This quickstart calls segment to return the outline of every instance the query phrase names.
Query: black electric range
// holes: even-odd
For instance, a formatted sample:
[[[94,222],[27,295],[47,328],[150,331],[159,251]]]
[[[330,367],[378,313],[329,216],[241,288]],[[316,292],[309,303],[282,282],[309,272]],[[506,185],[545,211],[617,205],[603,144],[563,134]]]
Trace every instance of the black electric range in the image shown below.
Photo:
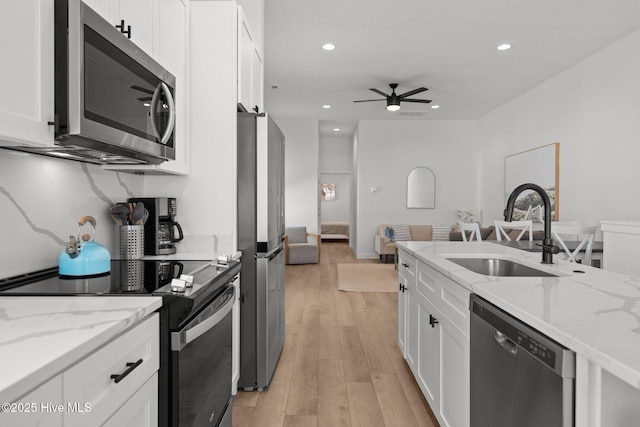
[[[158,310],[160,323],[160,365],[158,373],[158,418],[160,427],[179,427],[197,425],[231,426],[232,347],[232,306],[236,298],[235,285],[241,266],[237,260],[220,263],[216,261],[150,260],[112,260],[110,273],[94,277],[59,277],[57,267],[0,280],[0,296],[56,296],[72,298],[91,295],[117,298],[119,296],[162,296],[163,306]],[[205,421],[192,419],[196,416],[206,417]]]

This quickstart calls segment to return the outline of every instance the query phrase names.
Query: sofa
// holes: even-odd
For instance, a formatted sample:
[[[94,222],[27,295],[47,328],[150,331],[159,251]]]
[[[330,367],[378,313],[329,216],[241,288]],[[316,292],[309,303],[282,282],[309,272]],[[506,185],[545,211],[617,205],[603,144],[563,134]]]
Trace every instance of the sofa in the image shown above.
[[[396,241],[402,240],[421,241],[429,241],[433,240],[433,225],[399,225],[383,224],[378,226],[378,232],[375,237],[374,248],[379,255],[381,262],[384,258],[385,263],[388,262],[390,254],[395,256],[396,250]],[[398,231],[405,231],[400,229],[408,229],[409,235],[407,239],[406,230],[402,236],[398,235]],[[390,235],[388,229],[396,230],[393,235]],[[450,226],[449,231],[452,231]]]
[[[455,225],[444,225],[440,226],[426,225],[397,225],[383,224],[378,226],[378,231],[375,237],[374,248],[379,255],[381,261],[388,262],[390,256],[396,256],[396,241],[430,241],[434,240],[457,241],[462,241],[462,235]],[[480,227],[480,233],[483,240],[497,240],[496,234],[494,226]],[[534,230],[534,240],[539,240],[543,238],[543,230]],[[511,238],[515,239],[521,230],[513,230],[509,233]],[[528,241],[528,232],[521,238]]]

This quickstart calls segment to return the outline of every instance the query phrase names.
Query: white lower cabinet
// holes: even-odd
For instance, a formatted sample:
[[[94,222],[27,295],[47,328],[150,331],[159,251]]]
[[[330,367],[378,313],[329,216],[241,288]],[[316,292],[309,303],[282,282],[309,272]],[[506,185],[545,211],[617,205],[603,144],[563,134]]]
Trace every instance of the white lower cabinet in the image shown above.
[[[414,375],[434,413],[437,413],[440,399],[440,366],[441,358],[440,337],[441,327],[436,328],[435,320],[439,317],[439,312],[432,303],[417,291],[413,296],[417,303],[417,309],[418,313],[416,326],[417,332],[417,340],[418,354],[416,358],[416,368]]]
[[[131,396],[127,401],[102,427],[154,427],[158,425],[158,375],[156,372],[142,387]]]
[[[398,279],[399,286],[398,293],[398,344],[403,357],[406,358],[406,312],[407,314],[406,305],[408,289],[407,279],[399,272]]]
[[[158,385],[157,372],[159,368],[159,318],[157,313],[149,317],[45,383],[15,402],[15,412],[0,410],[0,426],[25,427],[47,426],[84,427],[103,426],[116,427],[155,427],[158,423]],[[25,405],[32,405],[28,409]]]
[[[399,272],[399,283],[408,283],[402,308],[399,300],[399,310],[404,309],[404,326],[399,321],[399,340],[404,327],[404,338],[405,358],[420,388],[442,427],[469,427],[469,415],[470,383],[469,366],[469,321],[467,304],[470,292],[424,263],[409,259],[406,253],[400,250],[400,260],[404,254],[406,263],[417,265],[415,282],[408,281]]]
[[[406,341],[407,327],[407,308],[409,289],[413,287],[415,291],[416,262],[414,258],[410,255],[403,251],[399,251],[398,256],[398,282],[399,286],[398,291],[398,344],[404,358],[407,357]]]
[[[38,427],[42,426],[53,427],[63,427],[63,410],[58,410],[63,403],[62,392],[62,375],[57,375],[33,391],[22,397],[15,402],[10,402],[14,405],[7,408],[3,407],[0,411],[0,426],[23,427]]]
[[[144,321],[64,372],[63,373],[63,397],[68,404],[77,404],[81,408],[77,411],[67,411],[64,415],[65,427],[84,427],[92,425],[101,425],[117,412],[159,368],[159,330],[158,315],[154,314],[150,319]],[[80,410],[86,406],[90,407],[88,411]]]
[[[439,412],[442,418],[441,426],[469,426],[470,400],[470,381],[469,360],[470,338],[457,327],[444,315],[440,315],[439,322],[435,329],[440,329],[440,376],[442,380],[440,384],[440,393]]]

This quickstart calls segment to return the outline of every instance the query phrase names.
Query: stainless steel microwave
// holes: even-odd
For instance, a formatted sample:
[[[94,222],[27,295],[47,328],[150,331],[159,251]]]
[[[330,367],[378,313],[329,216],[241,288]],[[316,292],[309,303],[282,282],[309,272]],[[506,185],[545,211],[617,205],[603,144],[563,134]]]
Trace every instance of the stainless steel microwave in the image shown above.
[[[175,77],[117,29],[80,0],[55,0],[55,143],[63,146],[72,154],[105,164],[158,164],[170,159],[175,159]]]

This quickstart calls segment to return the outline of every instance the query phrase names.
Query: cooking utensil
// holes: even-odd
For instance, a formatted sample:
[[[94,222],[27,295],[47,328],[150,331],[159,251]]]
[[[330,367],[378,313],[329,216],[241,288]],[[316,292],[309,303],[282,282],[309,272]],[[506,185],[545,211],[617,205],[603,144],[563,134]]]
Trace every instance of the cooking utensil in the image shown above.
[[[111,207],[110,210],[111,215],[115,222],[119,225],[128,225],[129,210],[128,206],[120,204],[116,205]]]
[[[128,224],[131,225],[135,225],[135,223],[132,216],[134,208],[134,204],[132,203],[128,203],[129,212],[128,219]]]
[[[133,209],[130,215],[131,217],[131,222],[129,222],[133,225],[142,225],[143,223],[144,218],[144,214],[146,211],[145,207],[143,202],[137,202],[133,208]]]

